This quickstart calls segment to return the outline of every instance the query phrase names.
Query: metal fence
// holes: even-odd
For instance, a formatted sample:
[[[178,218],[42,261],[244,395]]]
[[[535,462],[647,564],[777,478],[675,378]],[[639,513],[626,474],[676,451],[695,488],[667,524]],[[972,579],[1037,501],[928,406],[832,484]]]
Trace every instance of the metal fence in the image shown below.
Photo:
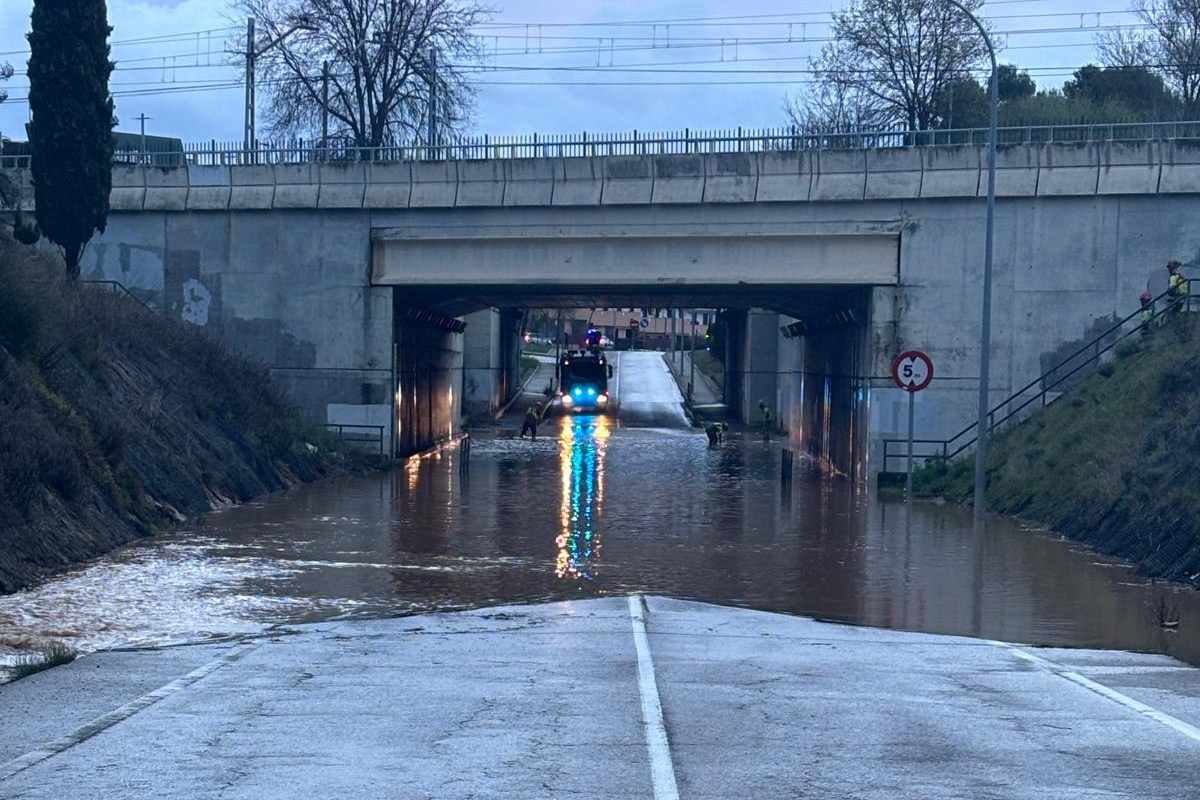
[[[436,146],[418,141],[390,141],[376,147],[358,147],[343,140],[296,140],[258,143],[248,150],[241,142],[211,140],[185,143],[182,149],[142,152],[123,150],[115,155],[115,162],[169,167],[185,164],[216,166],[229,165],[483,160],[686,154],[787,152],[822,150],[869,150],[914,147],[983,146],[987,141],[987,128],[949,129],[914,131],[895,130],[823,133],[807,133],[793,127],[769,128],[737,128],[714,130],[634,131],[619,133],[598,133],[458,136]],[[1058,143],[1069,144],[1194,140],[1200,145],[1200,121],[1004,127],[997,130],[999,145]],[[28,167],[29,155],[0,156],[0,167]]]

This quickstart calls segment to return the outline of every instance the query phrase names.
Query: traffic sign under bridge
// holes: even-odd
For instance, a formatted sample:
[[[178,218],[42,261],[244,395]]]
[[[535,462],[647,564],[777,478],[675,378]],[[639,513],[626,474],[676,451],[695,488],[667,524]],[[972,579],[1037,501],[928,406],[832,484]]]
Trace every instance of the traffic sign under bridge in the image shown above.
[[[912,466],[914,427],[914,399],[916,393],[928,387],[934,376],[934,368],[932,360],[923,351],[911,350],[900,354],[892,361],[891,372],[893,380],[898,387],[908,393],[908,434],[906,480],[906,500],[911,503],[912,493]]]

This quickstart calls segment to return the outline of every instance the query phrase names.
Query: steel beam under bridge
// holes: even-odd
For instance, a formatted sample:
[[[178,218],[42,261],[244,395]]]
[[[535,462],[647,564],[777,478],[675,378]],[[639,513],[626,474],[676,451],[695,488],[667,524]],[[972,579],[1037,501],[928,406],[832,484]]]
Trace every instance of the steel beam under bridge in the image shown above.
[[[522,286],[673,287],[735,285],[897,285],[899,264],[899,229],[815,230],[810,225],[774,226],[742,231],[716,231],[704,225],[654,226],[642,231],[636,226],[614,226],[612,230],[554,226],[500,226],[428,227],[416,225],[372,230],[373,283],[377,285],[445,286],[511,285]]]

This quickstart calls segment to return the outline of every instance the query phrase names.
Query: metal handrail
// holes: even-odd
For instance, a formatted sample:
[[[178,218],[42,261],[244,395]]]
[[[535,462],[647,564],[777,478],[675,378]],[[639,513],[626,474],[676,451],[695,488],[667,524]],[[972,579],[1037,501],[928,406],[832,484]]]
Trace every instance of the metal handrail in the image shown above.
[[[738,128],[710,130],[634,131],[611,133],[536,134],[493,136],[489,134],[452,136],[445,144],[431,146],[419,140],[392,139],[377,146],[363,147],[326,140],[295,140],[256,143],[248,149],[242,142],[212,140],[186,143],[181,147],[115,152],[113,163],[150,166],[275,164],[446,161],[489,159],[543,159],[598,156],[786,152],[809,150],[869,150],[916,147],[974,146],[986,144],[988,128],[909,130],[884,129],[847,132],[803,132],[796,127]],[[999,145],[1166,141],[1200,138],[1200,121],[1171,122],[1012,126],[998,129]],[[28,168],[29,155],[0,155],[0,167]]]
[[[1187,280],[1187,295],[1180,300],[1170,301],[1171,290],[1167,289],[1151,300],[1152,313],[1150,318],[1122,332],[1127,323],[1141,315],[1143,309],[1139,308],[1103,331],[1048,370],[989,410],[988,415],[990,433],[1040,399],[1044,408],[1056,401],[1057,397],[1050,399],[1049,394],[1056,388],[1115,348],[1118,344],[1169,312],[1181,302],[1190,310],[1191,304],[1190,280]],[[914,440],[914,444],[940,444],[941,453],[923,454],[918,457],[954,458],[977,442],[977,424],[972,423],[946,440],[926,439]],[[998,418],[996,414],[1039,383],[1043,384],[1040,390]],[[907,439],[884,439],[884,464],[886,469],[887,458],[904,456],[908,453],[889,454],[889,444],[907,443]],[[1090,350],[1092,354],[1047,384],[1046,379]],[[957,445],[953,443],[971,433],[970,438]],[[1117,334],[1107,345],[1101,346],[1104,340]],[[1168,301],[1159,307],[1160,300]]]
[[[328,429],[337,429],[335,433],[339,440],[344,439],[344,434],[346,430],[364,430],[375,431],[377,435],[378,449],[380,457],[384,455],[384,450],[386,435],[385,436],[386,427],[381,425],[367,425],[335,423],[327,423],[323,426]],[[369,439],[361,439],[357,441],[369,441]]]

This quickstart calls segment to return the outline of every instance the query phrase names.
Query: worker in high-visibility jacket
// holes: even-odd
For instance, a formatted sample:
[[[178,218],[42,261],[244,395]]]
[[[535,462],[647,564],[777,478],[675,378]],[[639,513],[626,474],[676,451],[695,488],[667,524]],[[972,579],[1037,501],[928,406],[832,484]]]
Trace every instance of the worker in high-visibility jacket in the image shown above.
[[[1150,335],[1154,317],[1153,298],[1149,291],[1143,291],[1139,297],[1141,305],[1140,314],[1140,331],[1143,336]]]
[[[1173,259],[1168,262],[1167,267],[1169,274],[1168,290],[1173,314],[1182,311],[1189,295],[1189,281],[1181,272],[1181,263],[1177,260]]]

